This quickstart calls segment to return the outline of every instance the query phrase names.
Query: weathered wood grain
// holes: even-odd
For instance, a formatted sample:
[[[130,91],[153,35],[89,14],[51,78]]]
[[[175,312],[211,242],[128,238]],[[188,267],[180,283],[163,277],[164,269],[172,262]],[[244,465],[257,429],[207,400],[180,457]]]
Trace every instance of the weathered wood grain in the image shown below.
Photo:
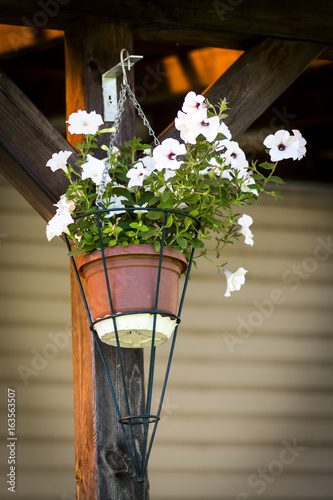
[[[189,0],[180,2],[176,0],[169,1],[167,10],[163,1],[140,1],[136,0],[105,2],[104,0],[72,2],[64,0],[57,2],[36,2],[36,0],[15,0],[11,2],[0,0],[0,8],[1,22],[5,24],[24,25],[31,28],[37,34],[41,28],[65,29],[80,16],[98,16],[101,20],[105,18],[125,20],[132,24],[134,39],[142,39],[155,43],[159,41],[167,41],[200,46],[217,46],[244,50],[257,41],[266,37],[274,37],[293,40],[323,42],[332,45],[328,48],[326,57],[333,58],[333,34],[332,27],[333,3],[326,0],[311,1],[303,0],[301,9],[296,1],[280,0],[279,5],[269,0],[253,0],[249,2],[238,0],[216,0],[205,2]]]
[[[77,498],[81,500],[106,499],[122,500],[134,498],[138,500],[148,499],[147,483],[138,483],[136,478],[122,430],[120,426],[105,370],[99,353],[91,343],[91,334],[87,325],[81,318],[85,314],[81,297],[76,292],[77,284],[73,279],[73,349],[74,371],[76,457],[77,483]],[[132,54],[132,40],[130,31],[125,23],[114,23],[99,19],[90,18],[81,20],[69,27],[66,33],[66,75],[67,115],[80,109],[93,110],[103,114],[103,106],[101,84],[101,75],[119,62],[120,50],[125,47]],[[122,349],[125,377],[132,414],[144,414],[143,350]],[[102,346],[122,416],[128,416],[117,349],[112,346]],[[130,107],[125,109],[119,138],[123,141],[134,136],[134,114]],[[137,426],[135,437],[138,443],[142,440],[143,429]],[[77,141],[77,137],[68,136],[69,141]],[[82,370],[87,384],[82,384],[83,380]],[[129,81],[133,74],[131,70]]]
[[[47,120],[44,116],[8,77],[0,72],[0,145],[2,150],[0,164],[0,170],[5,176],[38,212],[47,222],[54,214],[56,208],[52,206],[66,190],[68,182],[62,171],[53,172],[46,166],[46,162],[51,158],[52,154],[64,149],[75,151],[61,135]]]

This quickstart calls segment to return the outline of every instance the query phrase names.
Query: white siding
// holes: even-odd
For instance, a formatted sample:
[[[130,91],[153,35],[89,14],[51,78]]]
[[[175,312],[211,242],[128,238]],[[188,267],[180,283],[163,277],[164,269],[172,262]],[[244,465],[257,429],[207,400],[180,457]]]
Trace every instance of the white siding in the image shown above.
[[[45,237],[45,223],[20,195],[0,176],[0,205],[1,217],[0,236],[1,310],[0,407],[2,444],[7,437],[7,418],[6,413],[7,387],[16,388],[17,439],[16,456],[16,498],[20,500],[60,500],[65,497],[75,499],[74,433],[71,347],[69,268],[65,245],[59,239],[48,243]],[[10,471],[7,462],[8,450],[2,445],[0,453],[2,479]],[[7,489],[6,479],[0,482],[0,499],[8,499],[10,494]]]
[[[159,424],[149,464],[151,500],[245,500],[256,498],[263,500],[329,500],[333,493],[333,334],[333,249],[329,245],[333,237],[333,189],[322,186],[304,186],[290,183],[283,200],[262,199],[259,205],[244,210],[253,217],[254,247],[248,247],[241,241],[227,248],[223,255],[227,268],[233,271],[242,266],[247,269],[246,284],[241,291],[224,299],[225,279],[209,262],[199,260],[190,280],[164,404],[163,418]],[[17,498],[24,500],[51,500],[74,497],[74,462],[73,409],[68,261],[64,244],[60,241],[46,242],[45,224],[5,180],[1,178],[0,189],[1,316],[0,401],[1,429],[6,429],[6,392],[9,385],[17,390],[18,479]],[[168,351],[168,344],[157,349],[156,390],[161,387]],[[1,448],[1,477],[7,473],[7,449]],[[6,486],[1,484],[0,499],[8,498]],[[37,352],[49,358],[34,365]],[[32,368],[35,372],[23,377],[22,366]],[[55,337],[60,344],[54,348]]]

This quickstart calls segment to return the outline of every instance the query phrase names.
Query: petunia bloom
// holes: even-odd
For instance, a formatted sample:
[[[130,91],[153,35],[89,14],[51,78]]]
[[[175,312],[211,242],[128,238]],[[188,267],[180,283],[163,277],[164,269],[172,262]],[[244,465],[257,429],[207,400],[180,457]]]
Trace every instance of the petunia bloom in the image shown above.
[[[174,121],[175,127],[180,133],[180,136],[182,140],[186,142],[187,136],[189,130],[186,124],[187,114],[182,112],[183,111],[178,111],[177,116]]]
[[[241,267],[234,273],[232,273],[226,269],[222,269],[227,279],[227,287],[226,291],[224,295],[225,297],[229,297],[231,292],[235,291],[239,291],[241,287],[245,282],[245,275],[248,271]]]
[[[118,215],[126,212],[126,210],[121,210],[126,206],[122,203],[128,199],[123,196],[119,195],[112,195],[105,203],[106,208],[108,209],[112,209],[119,208],[119,210],[115,210],[110,212],[105,215],[105,217],[111,217],[114,215]]]
[[[298,155],[297,159],[299,160],[303,158],[304,157],[306,153],[306,149],[305,144],[306,146],[307,142],[303,137],[299,130],[292,130],[292,131],[294,135],[299,141]]]
[[[187,118],[185,124],[188,130],[186,136],[185,142],[192,144],[196,144],[196,140],[199,135],[203,135],[208,142],[213,142],[218,135],[218,131],[220,124],[219,117],[215,116],[208,118],[207,115],[207,110],[204,108],[192,113],[187,115]]]
[[[241,184],[241,190],[243,193],[247,193],[248,192],[252,193],[256,196],[258,196],[258,191],[256,188],[252,188],[248,187],[255,184],[255,180],[252,178],[250,173],[248,171],[245,176],[246,177],[243,177]]]
[[[70,213],[70,211],[74,211],[75,209],[75,204],[74,202],[67,199],[65,194],[61,196],[59,200],[56,204],[53,205],[57,207],[57,212],[66,212]]]
[[[240,230],[239,228],[239,233],[243,235],[245,238],[245,244],[251,245],[252,246],[254,244],[253,239],[253,235],[249,227],[253,222],[253,221],[252,217],[245,214],[243,214],[238,220],[238,224],[242,225]]]
[[[159,171],[163,170],[163,168],[167,169],[174,170],[178,169],[183,162],[182,160],[177,160],[177,157],[186,154],[186,149],[185,145],[180,143],[176,139],[168,138],[163,141],[160,145],[155,148],[153,152],[153,156],[156,162],[155,169]]]
[[[127,178],[131,179],[130,180],[127,187],[130,188],[136,186],[143,186],[143,182],[150,174],[150,173],[141,161],[135,164],[126,174]]]
[[[231,141],[225,140],[225,146],[226,150],[222,155],[225,159],[225,163],[230,166],[234,170],[238,170],[244,176],[249,166],[244,152],[239,146],[239,144],[235,141]]]
[[[69,212],[64,210],[62,211],[58,209],[54,217],[49,221],[46,230],[46,235],[49,242],[54,236],[61,236],[62,233],[68,233],[68,225],[74,222],[74,220]]]
[[[222,133],[225,137],[226,139],[231,140],[232,136],[230,131],[228,127],[225,123],[221,122],[218,128],[218,133]]]
[[[141,214],[148,213],[148,210],[144,210],[145,207],[147,207],[148,203],[146,203],[141,206],[139,205],[135,205],[135,207],[138,207],[138,210],[134,210],[133,213]]]
[[[82,165],[82,179],[84,180],[90,178],[98,187],[102,181],[105,164],[105,160],[100,160],[90,155],[87,155],[87,162]],[[110,182],[111,180],[108,174],[105,179],[106,182]]]
[[[61,151],[57,153],[54,153],[51,158],[46,164],[46,166],[51,168],[52,172],[54,172],[60,169],[61,169],[66,173],[68,172],[67,163],[67,161],[69,157],[73,153],[70,151],[68,151],[64,150],[66,151]]]
[[[209,174],[213,174],[217,175],[220,174],[221,170],[221,167],[215,158],[212,158],[208,163],[209,165],[204,169],[199,171],[200,175]]]
[[[146,156],[140,157],[140,161],[144,166],[146,169],[147,173],[151,174],[155,169],[156,162],[154,158],[148,155]]]
[[[272,162],[276,162],[285,159],[291,158],[294,160],[298,159],[299,153],[300,142],[297,136],[292,136],[288,131],[284,130],[278,130],[275,134],[271,134],[265,138],[263,143],[269,150],[269,154]]]
[[[183,113],[191,113],[203,108],[206,107],[205,102],[205,97],[199,94],[197,94],[193,91],[190,91],[185,97],[182,108]]]
[[[79,110],[75,113],[72,113],[69,117],[67,123],[69,124],[68,131],[72,134],[85,134],[94,135],[98,130],[99,126],[103,124],[102,116],[98,114],[94,111],[88,113],[84,110]]]

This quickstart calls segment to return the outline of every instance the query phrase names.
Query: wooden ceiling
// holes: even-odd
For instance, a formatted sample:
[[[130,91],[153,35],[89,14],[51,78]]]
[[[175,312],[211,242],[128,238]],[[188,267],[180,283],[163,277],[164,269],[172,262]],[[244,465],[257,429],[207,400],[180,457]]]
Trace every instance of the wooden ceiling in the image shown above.
[[[12,0],[8,1],[0,0],[1,24],[33,26],[37,29],[43,28],[65,30],[70,23],[83,16],[95,16],[126,20],[131,23],[134,31],[134,38],[154,42],[171,42],[189,45],[201,46],[205,45],[243,50],[264,37],[275,37],[289,39],[322,42],[328,45],[325,57],[332,58],[333,32],[332,28],[333,10],[333,3],[327,0],[293,0],[280,0],[276,2],[269,0],[215,0],[207,2],[200,0],[140,0],[115,0],[111,1],[99,0],[92,2],[88,0]]]
[[[144,55],[143,61],[135,66],[137,97],[152,123],[156,133],[160,133],[173,119],[187,91],[192,89],[201,92],[221,74],[241,53],[268,37],[287,40],[322,43],[324,48],[320,61],[311,65],[238,140],[249,154],[261,154],[258,139],[272,122],[302,130],[308,141],[308,157],[297,170],[284,167],[286,177],[315,181],[333,181],[331,165],[333,150],[331,142],[333,107],[331,98],[333,78],[333,3],[326,0],[312,1],[231,0],[199,1],[161,1],[127,0],[123,1],[87,0],[20,0],[0,1],[0,22],[4,24],[0,38],[0,66],[60,131],[64,132],[65,112],[65,74],[63,32],[54,30],[66,30],[74,22],[83,16],[105,17],[129,21],[133,33],[135,53]]]

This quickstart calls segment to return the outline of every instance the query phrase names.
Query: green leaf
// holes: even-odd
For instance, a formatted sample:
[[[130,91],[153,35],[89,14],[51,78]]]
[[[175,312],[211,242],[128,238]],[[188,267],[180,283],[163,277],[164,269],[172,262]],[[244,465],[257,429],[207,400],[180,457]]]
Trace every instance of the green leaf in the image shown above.
[[[161,245],[159,241],[155,241],[157,242],[154,242],[154,246],[156,251],[159,252]]]
[[[179,237],[177,238],[176,239],[176,240],[179,246],[184,249],[187,247],[187,240],[185,238]]]
[[[161,202],[158,206],[158,208],[165,209],[173,209],[174,207],[174,200],[172,199],[170,200],[165,202]]]
[[[72,256],[79,253],[82,253],[82,251],[77,248],[73,250],[72,250],[69,252],[68,252],[67,256]]]
[[[167,220],[165,226],[166,228],[170,228],[172,226],[173,222],[173,214],[168,214]]]
[[[150,219],[151,220],[157,220],[163,217],[164,216],[163,212],[148,211],[150,212],[147,215],[146,213],[146,218]]]
[[[259,166],[263,168],[268,170],[272,170],[274,167],[274,165],[270,163],[264,162],[265,163],[261,163]]]
[[[200,197],[199,195],[191,195],[193,196],[186,197],[187,204],[188,203],[197,203],[195,202],[199,201]]]
[[[259,173],[257,174],[252,174],[251,177],[256,180],[266,179],[265,178],[263,174],[259,174]]]
[[[285,184],[285,183],[280,177],[276,176],[271,176],[269,180],[274,182],[278,184]]]
[[[155,236],[158,232],[158,229],[156,228],[150,230],[144,234],[142,236],[143,239],[146,240],[151,237]]]
[[[190,225],[194,223],[193,219],[189,218],[190,217],[185,217],[184,224],[186,230],[188,229]]]
[[[200,240],[197,238],[196,238],[191,241],[191,246],[192,244],[193,248],[197,249],[198,248],[202,248],[204,247],[204,243]]]
[[[171,194],[172,193],[168,190],[165,190],[162,194],[162,200],[163,202],[167,202]]]
[[[220,221],[216,219],[208,214],[207,213],[206,217],[208,221],[215,225],[218,224],[219,226],[220,222]]]

